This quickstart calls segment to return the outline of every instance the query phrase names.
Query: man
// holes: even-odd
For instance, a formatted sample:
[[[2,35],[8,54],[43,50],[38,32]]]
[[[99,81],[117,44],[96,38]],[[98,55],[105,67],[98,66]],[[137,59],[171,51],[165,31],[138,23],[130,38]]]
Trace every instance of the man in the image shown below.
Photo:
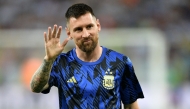
[[[60,109],[120,109],[122,100],[125,109],[139,109],[137,101],[138,98],[144,98],[144,96],[139,83],[135,75],[132,63],[128,57],[100,45],[98,40],[99,38],[99,31],[101,30],[101,26],[99,20],[95,16],[92,9],[87,5],[82,3],[78,3],[71,6],[67,11],[65,15],[67,20],[67,24],[66,31],[68,38],[62,43],[60,43],[60,38],[62,27],[58,27],[55,24],[52,31],[51,27],[48,28],[48,34],[44,33],[45,47],[46,54],[43,62],[39,69],[35,73],[31,81],[31,88],[33,92],[49,93],[51,87],[54,86],[58,87]],[[70,51],[66,53],[62,53],[67,43],[70,39],[74,40],[76,47]]]

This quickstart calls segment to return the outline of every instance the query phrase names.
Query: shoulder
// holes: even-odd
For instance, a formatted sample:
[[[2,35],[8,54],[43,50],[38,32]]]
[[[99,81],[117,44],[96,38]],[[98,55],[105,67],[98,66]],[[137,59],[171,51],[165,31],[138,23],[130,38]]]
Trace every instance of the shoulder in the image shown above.
[[[57,57],[55,61],[55,63],[57,63],[62,62],[60,63],[65,62],[69,62],[73,60],[74,60],[73,53],[73,49],[67,52],[63,53],[62,53],[59,55]]]
[[[106,48],[106,57],[110,59],[119,60],[126,64],[131,66],[132,64],[132,62],[130,58],[126,55],[122,53],[116,51],[112,49],[104,47],[105,50]]]
[[[109,48],[104,47],[106,50],[106,55],[108,56],[120,58],[123,60],[127,60],[129,57],[128,56],[124,54]]]

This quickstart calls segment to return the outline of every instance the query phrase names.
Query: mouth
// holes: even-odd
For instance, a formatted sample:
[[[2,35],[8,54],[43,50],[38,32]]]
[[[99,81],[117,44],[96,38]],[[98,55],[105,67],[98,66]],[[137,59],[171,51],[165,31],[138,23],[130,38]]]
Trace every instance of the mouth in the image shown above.
[[[89,43],[93,41],[89,39],[87,40],[83,40],[83,43]]]

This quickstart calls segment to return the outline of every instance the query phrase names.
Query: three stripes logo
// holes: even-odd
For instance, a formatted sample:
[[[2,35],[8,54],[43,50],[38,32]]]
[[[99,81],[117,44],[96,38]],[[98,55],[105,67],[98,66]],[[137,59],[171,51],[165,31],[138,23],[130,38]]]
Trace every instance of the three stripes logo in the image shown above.
[[[67,82],[68,83],[77,83],[76,79],[75,79],[73,75]]]

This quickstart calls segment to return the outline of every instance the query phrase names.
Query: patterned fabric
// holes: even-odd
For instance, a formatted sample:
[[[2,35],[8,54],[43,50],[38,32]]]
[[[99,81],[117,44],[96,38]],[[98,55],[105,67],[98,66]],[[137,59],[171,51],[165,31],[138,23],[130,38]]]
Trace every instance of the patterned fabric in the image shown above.
[[[139,98],[144,98],[142,90],[135,74],[133,66],[131,61],[128,57],[124,55],[109,49],[102,47],[103,51],[101,57],[95,62],[85,62],[79,59],[76,55],[75,49],[73,49],[67,53],[63,53],[57,57],[53,65],[49,81],[49,88],[41,93],[49,93],[52,86],[58,87],[59,97],[60,109],[121,109],[121,100],[125,104],[129,104],[135,101]]]

